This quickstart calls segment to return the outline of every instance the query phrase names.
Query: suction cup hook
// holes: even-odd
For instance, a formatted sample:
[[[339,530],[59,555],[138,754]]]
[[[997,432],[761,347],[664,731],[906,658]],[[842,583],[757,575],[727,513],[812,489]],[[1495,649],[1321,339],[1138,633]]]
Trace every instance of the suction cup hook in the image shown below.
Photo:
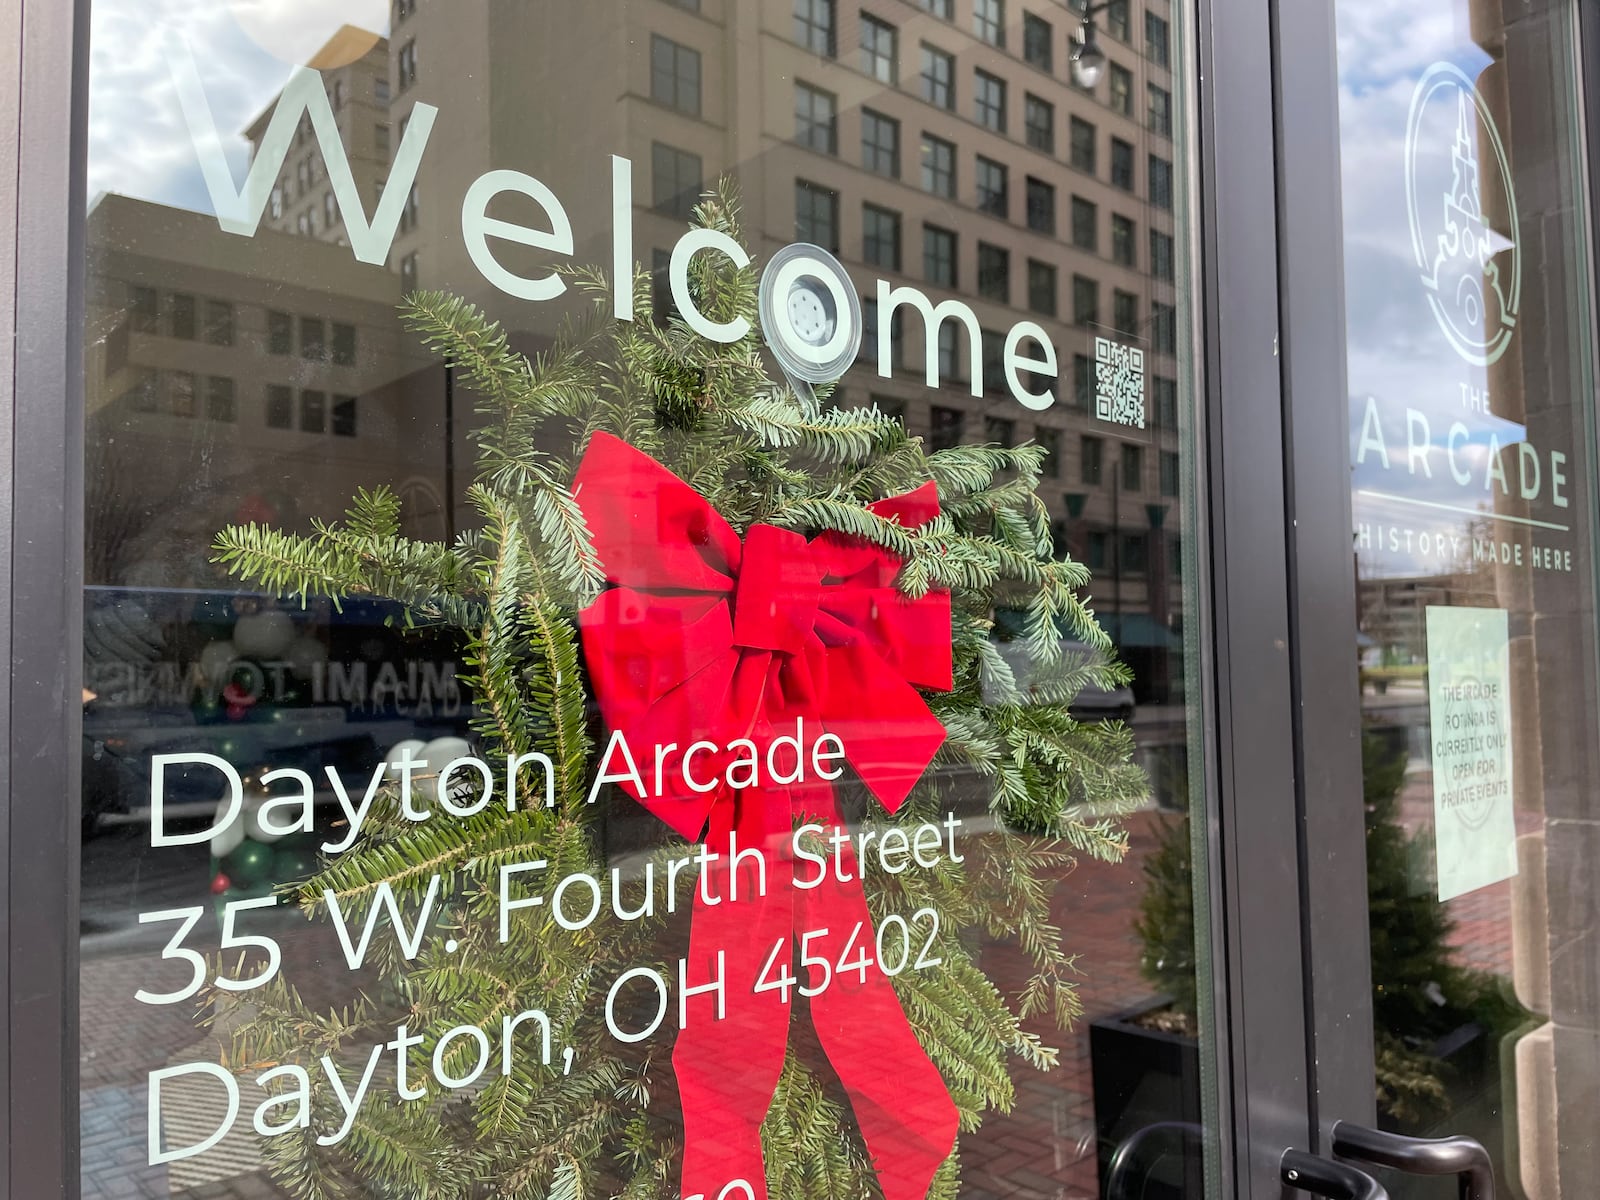
[[[862,337],[862,314],[859,298],[844,268],[832,254],[815,245],[799,243],[786,246],[770,259],[761,278],[758,306],[764,338],[795,393],[808,409],[817,407],[813,385],[835,381],[845,373],[857,357]]]

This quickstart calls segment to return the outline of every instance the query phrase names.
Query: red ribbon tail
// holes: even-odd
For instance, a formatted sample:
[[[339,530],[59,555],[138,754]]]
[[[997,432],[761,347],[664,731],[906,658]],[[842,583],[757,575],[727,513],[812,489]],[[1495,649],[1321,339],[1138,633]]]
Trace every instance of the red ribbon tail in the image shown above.
[[[848,1095],[886,1200],[924,1200],[937,1169],[951,1153],[958,1130],[959,1114],[940,1073],[923,1049],[904,1012],[891,981],[877,962],[876,937],[853,852],[846,842],[839,857],[849,881],[840,882],[830,874],[816,889],[804,892],[797,910],[803,930],[828,930],[828,936],[812,938],[813,952],[833,963],[834,975],[827,988],[811,999],[811,1015],[821,1043]],[[859,962],[863,953],[871,963],[863,970],[839,970],[839,963]],[[922,946],[914,935],[904,965],[909,970]],[[819,983],[820,968],[812,968],[811,987]],[[899,954],[897,943],[885,949],[892,959]]]
[[[728,861],[725,840],[696,888],[684,982],[690,990],[721,980],[721,990],[687,995],[684,1028],[678,1033],[673,1059],[683,1117],[684,1145],[681,1194],[687,1200],[699,1195],[715,1200],[737,1179],[748,1183],[753,1200],[767,1200],[760,1127],[769,1107],[784,1063],[792,1007],[778,990],[753,991],[774,945],[783,945],[773,976],[789,969],[794,915],[791,861],[758,845],[766,881],[760,887],[754,855],[742,855],[736,872]],[[733,1200],[743,1200],[745,1193],[736,1188],[726,1193]]]

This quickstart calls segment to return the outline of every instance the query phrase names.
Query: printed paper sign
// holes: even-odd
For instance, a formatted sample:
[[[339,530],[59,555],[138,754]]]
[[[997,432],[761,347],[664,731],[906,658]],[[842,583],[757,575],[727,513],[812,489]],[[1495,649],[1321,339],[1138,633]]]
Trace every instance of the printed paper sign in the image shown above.
[[[1502,609],[1430,606],[1426,609],[1438,888],[1441,902],[1516,875],[1510,729],[1508,616]]]

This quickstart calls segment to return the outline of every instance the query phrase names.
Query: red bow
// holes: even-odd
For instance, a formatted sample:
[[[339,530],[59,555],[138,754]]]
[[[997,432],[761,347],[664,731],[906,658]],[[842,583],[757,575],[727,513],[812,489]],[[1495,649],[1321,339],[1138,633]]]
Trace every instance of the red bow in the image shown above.
[[[612,587],[579,614],[585,654],[602,716],[636,756],[641,786],[623,786],[687,840],[705,835],[707,858],[693,910],[686,978],[690,988],[722,979],[721,1002],[711,990],[692,998],[673,1055],[684,1119],[683,1196],[713,1200],[736,1179],[749,1184],[753,1200],[766,1198],[759,1130],[783,1064],[790,1013],[788,989],[755,986],[789,970],[791,941],[804,940],[813,1024],[852,1105],[887,1200],[920,1200],[953,1145],[959,1116],[940,1075],[917,1041],[888,978],[876,964],[835,967],[874,958],[874,933],[854,855],[846,839],[817,887],[813,862],[797,887],[790,835],[800,817],[836,832],[841,820],[829,782],[838,765],[811,756],[821,734],[833,734],[856,773],[890,812],[898,809],[946,736],[915,688],[951,689],[950,600],[941,590],[911,601],[892,587],[901,561],[881,548],[830,532],[813,539],[769,525],[752,525],[743,541],[704,498],[659,463],[610,435],[596,433],[578,470],[573,489]],[[936,487],[877,502],[870,511],[916,528],[939,514]],[[767,771],[772,741],[799,731],[802,780],[776,783]],[[797,766],[787,744],[773,748],[780,778],[792,779]]]

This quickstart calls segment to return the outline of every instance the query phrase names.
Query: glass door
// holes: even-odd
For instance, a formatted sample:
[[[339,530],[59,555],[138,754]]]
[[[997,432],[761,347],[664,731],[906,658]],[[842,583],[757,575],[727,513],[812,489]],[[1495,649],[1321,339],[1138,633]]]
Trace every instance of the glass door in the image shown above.
[[[822,1198],[1223,1196],[1234,1149],[1221,1141],[1212,925],[1214,777],[1199,358],[1193,18],[1184,5],[983,0],[628,0],[614,4],[93,2],[89,29],[81,964],[78,986],[81,1195],[114,1198]]]
[[[1597,736],[1595,342],[1592,241],[1577,4],[1557,0],[1511,5],[1434,0],[1403,5],[1337,0],[1352,553],[1361,746],[1360,791],[1343,795],[1340,820],[1362,819],[1366,879],[1347,871],[1351,921],[1312,961],[1313,990],[1361,942],[1370,978],[1372,1089],[1378,1127],[1410,1136],[1470,1136],[1489,1152],[1497,1195],[1544,1200],[1593,1194],[1600,1054],[1600,945],[1594,904],[1600,740]],[[1444,1195],[1455,1185],[1380,1171],[1392,1195]],[[1341,1105],[1372,1101],[1349,1093],[1323,1096],[1325,1129]]]

